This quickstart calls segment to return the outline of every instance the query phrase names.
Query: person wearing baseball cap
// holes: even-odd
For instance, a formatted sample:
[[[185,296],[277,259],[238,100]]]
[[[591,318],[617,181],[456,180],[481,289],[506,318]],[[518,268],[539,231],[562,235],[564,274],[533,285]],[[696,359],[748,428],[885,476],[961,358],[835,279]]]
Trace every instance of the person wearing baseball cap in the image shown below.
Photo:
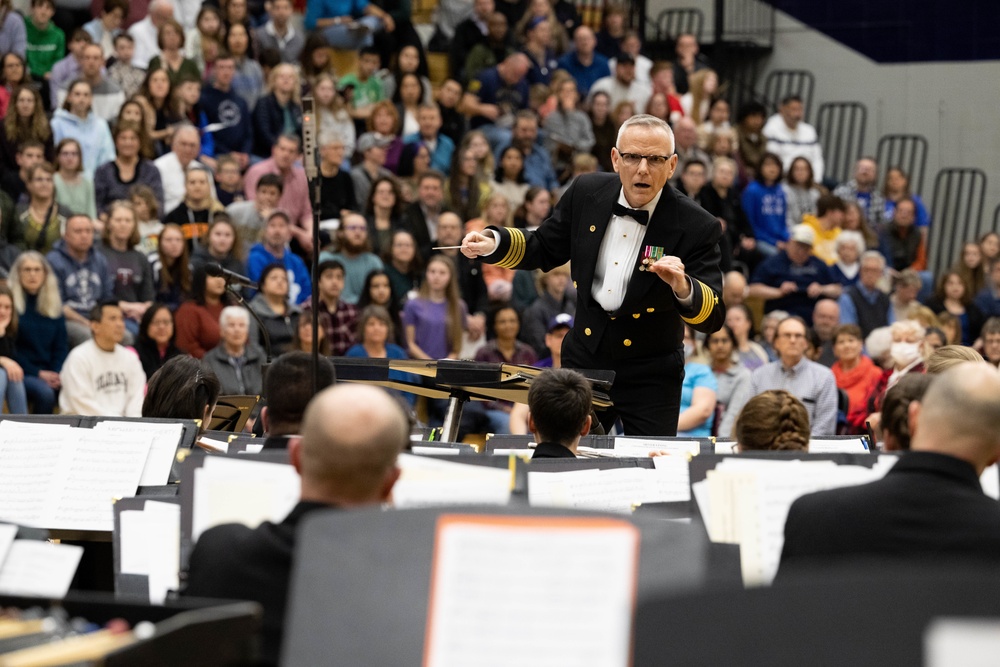
[[[748,290],[748,296],[765,300],[764,311],[782,310],[800,317],[811,326],[813,309],[820,298],[839,298],[842,288],[826,264],[811,253],[816,239],[814,230],[806,224],[798,224],[791,229],[789,241],[779,246],[779,252],[763,261],[753,273]]]
[[[539,360],[535,367],[544,368],[561,368],[561,352],[563,340],[574,324],[574,320],[573,316],[567,313],[560,313],[552,318],[549,322],[545,336],[545,343],[550,353],[549,357]]]

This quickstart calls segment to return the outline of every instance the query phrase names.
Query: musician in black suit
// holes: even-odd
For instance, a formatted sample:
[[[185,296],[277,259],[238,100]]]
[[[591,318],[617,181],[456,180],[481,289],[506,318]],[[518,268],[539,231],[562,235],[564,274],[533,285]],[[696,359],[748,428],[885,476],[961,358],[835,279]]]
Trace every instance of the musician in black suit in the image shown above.
[[[469,233],[463,241],[463,254],[508,268],[549,270],[571,260],[572,276],[579,293],[574,327],[563,343],[562,358],[564,367],[613,370],[617,374],[610,393],[615,406],[600,417],[606,428],[620,415],[627,435],[674,435],[676,431],[684,363],[682,346],[684,322],[705,334],[718,330],[725,321],[718,241],[723,233],[719,221],[666,184],[678,164],[670,126],[653,116],[639,115],[626,120],[619,131],[617,147],[612,149],[612,162],[617,173],[580,175],[559,202],[556,211],[536,232],[490,227],[482,233]]]
[[[941,562],[959,560],[1000,565],[1000,503],[984,494],[979,479],[985,469],[1000,458],[1000,375],[989,364],[970,362],[958,365],[935,378],[921,401],[910,404],[911,448],[881,480],[863,485],[829,490],[804,496],[792,503],[786,522],[779,577],[821,566],[874,560]]]
[[[302,438],[289,441],[289,457],[301,477],[300,501],[281,523],[264,522],[255,529],[237,523],[215,526],[201,535],[190,557],[185,595],[192,596],[256,601],[264,607],[261,658],[267,664],[278,664],[297,526],[304,517],[317,510],[379,504],[387,501],[400,472],[396,465],[397,456],[408,442],[409,422],[399,403],[383,390],[366,385],[343,384],[326,389],[311,401],[303,417]]]
[[[532,458],[575,458],[580,438],[589,433],[591,425],[592,393],[589,382],[578,372],[563,368],[545,370],[532,381],[528,396],[529,415],[528,420],[529,429],[534,435],[536,445]]]

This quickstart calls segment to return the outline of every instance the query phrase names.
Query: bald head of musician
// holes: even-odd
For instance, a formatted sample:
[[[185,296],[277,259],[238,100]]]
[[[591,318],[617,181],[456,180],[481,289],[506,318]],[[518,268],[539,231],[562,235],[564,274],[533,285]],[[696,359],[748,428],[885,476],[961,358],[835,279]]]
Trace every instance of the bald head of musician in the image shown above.
[[[399,476],[396,458],[408,443],[409,421],[399,402],[382,389],[366,385],[342,384],[322,391],[310,403],[303,418],[301,439],[289,443],[289,457],[301,477],[301,501],[347,506],[381,503],[389,498],[392,488]]]

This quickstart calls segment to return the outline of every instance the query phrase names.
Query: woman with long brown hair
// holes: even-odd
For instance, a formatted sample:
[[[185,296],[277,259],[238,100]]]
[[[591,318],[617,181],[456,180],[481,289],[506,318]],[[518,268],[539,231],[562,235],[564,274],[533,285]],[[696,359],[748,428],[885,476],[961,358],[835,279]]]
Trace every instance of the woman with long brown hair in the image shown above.
[[[16,172],[19,168],[16,162],[16,154],[19,145],[30,140],[38,141],[43,144],[46,159],[50,161],[54,160],[54,149],[53,136],[39,92],[27,86],[19,86],[12,93],[7,113],[0,128],[0,164],[4,171]]]
[[[784,390],[769,390],[755,396],[746,403],[736,420],[733,433],[740,451],[766,450],[783,451],[807,451],[810,438],[810,427],[808,414],[803,404],[792,394]]]
[[[165,224],[158,238],[157,251],[149,256],[152,265],[156,290],[156,301],[165,304],[174,312],[190,294],[192,285],[188,247],[181,229],[177,224]]]

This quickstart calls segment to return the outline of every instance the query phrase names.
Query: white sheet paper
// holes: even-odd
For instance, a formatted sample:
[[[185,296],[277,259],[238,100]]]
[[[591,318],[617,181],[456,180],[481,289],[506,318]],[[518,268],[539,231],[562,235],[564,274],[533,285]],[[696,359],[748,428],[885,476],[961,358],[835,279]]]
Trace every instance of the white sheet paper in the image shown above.
[[[175,458],[177,448],[183,434],[183,425],[179,423],[101,421],[92,430],[98,433],[119,433],[138,440],[151,442],[140,482],[142,486],[165,485],[169,480],[169,474]]]
[[[637,570],[638,535],[635,528],[625,523],[591,528],[560,526],[558,521],[536,521],[520,518],[521,525],[476,525],[473,520],[442,526],[436,544],[425,664],[429,667],[467,667],[471,665],[545,665],[549,667],[623,667],[629,664],[632,612]],[[515,573],[510,576],[498,576],[499,572]]]
[[[808,446],[809,453],[870,453],[865,444],[863,439],[859,438],[853,439],[811,439]]]
[[[41,597],[63,598],[68,591],[83,553],[83,546],[56,544],[31,540],[15,540],[11,546],[0,570],[0,593],[10,595],[19,595]]]
[[[511,474],[509,470],[454,462],[432,457],[401,454],[398,459],[401,475],[392,491],[392,504],[398,508],[467,504],[504,505],[509,502],[511,489]]]
[[[925,667],[994,667],[997,662],[997,656],[1000,652],[1000,621],[994,618],[939,618],[931,621],[924,635]]]
[[[119,434],[95,433],[91,430],[32,425],[0,430],[0,520],[44,528],[107,531],[113,530],[113,498],[134,496],[149,451],[150,443],[135,441]]]
[[[998,468],[997,464],[993,464],[985,469],[980,478],[981,485],[985,494],[995,499],[1000,499],[1000,475],[998,475]]]
[[[275,522],[283,520],[299,500],[300,478],[292,465],[258,461],[234,459],[219,457],[208,457],[201,468],[194,470],[192,531],[195,541],[208,528],[226,523],[240,523],[254,527],[266,520]]]
[[[456,456],[461,454],[461,449],[442,448],[422,446],[411,446],[411,453],[415,455],[436,456]]]
[[[663,451],[675,454],[689,454],[696,457],[700,451],[700,443],[696,441],[671,441],[647,439],[623,436],[614,438],[614,448],[615,456],[626,457],[646,457],[653,451]]]
[[[686,459],[658,456],[675,460],[660,462],[661,469],[631,468],[620,468],[605,470],[593,469],[559,472],[528,472],[529,505],[539,507],[557,507],[626,513],[630,513],[635,506],[645,503],[682,501],[690,499],[689,490],[688,465]]]
[[[180,505],[147,500],[145,510],[149,540],[147,544],[149,571],[149,580],[150,604],[163,604],[170,590],[179,590],[181,519]]]

